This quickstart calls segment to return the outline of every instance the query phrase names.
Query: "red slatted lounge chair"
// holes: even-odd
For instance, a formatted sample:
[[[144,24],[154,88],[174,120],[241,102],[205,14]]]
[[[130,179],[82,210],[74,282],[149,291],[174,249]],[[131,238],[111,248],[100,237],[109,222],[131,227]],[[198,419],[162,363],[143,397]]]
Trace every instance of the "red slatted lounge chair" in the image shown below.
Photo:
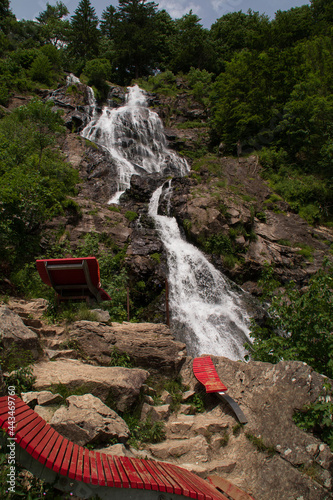
[[[221,482],[215,487],[214,479],[209,482],[182,468],[171,464],[142,459],[112,456],[79,446],[64,438],[31,409],[17,396],[2,396],[0,400],[0,427],[10,434],[1,436],[1,443],[6,447],[8,442],[12,442],[10,416],[15,416],[16,460],[35,475],[54,485],[58,489],[84,499],[90,498],[94,496],[102,499],[123,500],[176,500],[192,498],[198,500],[245,500],[253,498],[236,488],[236,493],[240,492],[248,496],[232,496],[232,488],[227,480],[228,497],[223,494]]]
[[[207,393],[215,393],[230,406],[236,415],[240,423],[245,424],[247,423],[247,419],[242,411],[239,406],[233,398],[226,394],[227,388],[222,382],[219,377],[217,373],[214,365],[210,356],[204,356],[193,359],[193,372],[198,381],[200,381],[205,387]]]
[[[96,257],[86,257],[84,258],[45,259],[36,260],[36,267],[43,282],[49,286],[53,287],[57,294],[59,300],[71,300],[94,299],[98,301],[111,300],[108,294],[101,288],[99,266]]]

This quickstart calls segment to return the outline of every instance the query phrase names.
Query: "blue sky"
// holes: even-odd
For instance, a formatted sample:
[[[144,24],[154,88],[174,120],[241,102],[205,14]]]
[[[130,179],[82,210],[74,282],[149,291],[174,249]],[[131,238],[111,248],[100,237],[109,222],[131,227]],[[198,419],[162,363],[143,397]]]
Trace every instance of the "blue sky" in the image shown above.
[[[277,10],[288,10],[293,7],[311,3],[305,0],[205,0],[161,0],[156,2],[159,6],[160,10],[164,9],[174,18],[179,18],[191,10],[201,18],[203,26],[208,28],[220,17],[230,12],[239,11],[247,12],[250,9],[273,18]],[[34,19],[38,14],[46,9],[47,0],[9,0],[11,9],[18,19]],[[91,0],[91,3],[94,7],[99,18],[106,7],[110,5],[118,6],[118,0]],[[77,7],[80,0],[62,0],[72,15]],[[51,5],[55,5],[56,0],[48,0]]]

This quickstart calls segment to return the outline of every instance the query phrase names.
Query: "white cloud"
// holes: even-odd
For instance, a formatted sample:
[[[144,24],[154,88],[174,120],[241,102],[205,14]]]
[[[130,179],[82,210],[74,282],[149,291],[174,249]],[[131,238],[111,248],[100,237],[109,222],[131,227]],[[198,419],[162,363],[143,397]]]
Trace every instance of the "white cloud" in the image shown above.
[[[243,0],[211,0],[211,4],[215,12],[219,14],[224,14],[228,12],[232,12],[243,3]]]
[[[178,1],[172,0],[161,0],[158,4],[160,10],[165,9],[169,13],[172,18],[176,19],[180,18],[191,10],[195,14],[199,15],[201,10],[201,6],[192,2],[187,3],[187,0],[182,0]]]

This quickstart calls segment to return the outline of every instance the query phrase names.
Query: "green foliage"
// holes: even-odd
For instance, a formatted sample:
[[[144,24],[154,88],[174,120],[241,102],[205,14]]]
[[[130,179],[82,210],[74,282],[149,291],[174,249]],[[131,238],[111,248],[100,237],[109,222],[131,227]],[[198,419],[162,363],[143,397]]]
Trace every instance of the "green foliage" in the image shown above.
[[[138,217],[138,216],[137,212],[132,211],[128,211],[125,213],[125,217],[131,222],[135,221]]]
[[[212,81],[214,75],[206,70],[202,70],[192,67],[191,67],[189,73],[188,71],[187,77],[189,84],[192,90],[194,96],[198,101],[203,103],[204,105],[208,105],[209,101],[208,97]]]
[[[168,71],[158,73],[154,75],[149,76],[148,79],[143,79],[139,80],[139,85],[146,90],[152,92],[157,92],[164,95],[173,96],[177,95],[178,90],[176,84],[176,76],[170,70],[166,70]]]
[[[157,443],[162,442],[165,438],[166,434],[165,427],[165,423],[160,421],[152,422],[150,418],[148,418],[144,421],[139,421],[136,416],[127,414],[126,413],[123,417],[127,424],[129,428],[131,433],[131,437],[129,443],[132,447],[138,448],[141,443]]]
[[[114,347],[111,353],[109,366],[113,366],[129,368],[133,368],[133,363],[128,353],[120,351],[118,348]]]
[[[33,358],[30,352],[22,349],[18,349],[15,343],[6,348],[1,347],[0,354],[0,364],[2,372],[8,372],[10,375],[3,378],[7,387],[14,386],[17,395],[19,395],[23,392],[27,392],[33,390],[33,385],[36,379],[33,374],[33,368],[31,364],[33,362]]]
[[[333,411],[332,392],[330,384],[325,384],[321,395],[316,402],[306,405],[302,410],[298,411],[293,415],[293,419],[297,426],[306,431],[311,432],[322,441],[329,445],[329,446],[333,452],[333,429],[332,425]]]
[[[62,212],[68,194],[74,194],[75,185],[78,180],[78,173],[67,163],[62,159],[57,146],[57,140],[65,131],[60,114],[52,111],[52,103],[44,103],[34,98],[30,103],[14,110],[9,116],[5,116],[0,122],[0,156],[1,160],[0,173],[1,182],[0,187],[0,196],[2,203],[2,209],[0,215],[0,247],[3,258],[9,261],[15,269],[16,265],[24,266],[32,254],[36,255],[39,238],[39,231],[43,222]]]
[[[52,67],[51,63],[46,55],[40,54],[33,62],[30,69],[30,75],[32,80],[49,85],[50,85],[52,81],[52,77],[51,73]]]
[[[153,253],[155,254],[150,254],[150,257],[158,264],[162,263],[161,262],[161,254],[157,253]]]
[[[95,57],[98,55],[100,34],[97,26],[99,21],[94,8],[91,4],[90,0],[81,0],[71,19],[71,26],[69,35],[70,41],[68,48],[68,52],[74,59],[76,68],[81,69],[84,65],[86,61]]]
[[[300,360],[307,363],[319,372],[331,377],[333,373],[333,339],[331,334],[333,327],[333,302],[332,297],[333,275],[333,265],[327,264],[310,280],[309,285],[305,291],[300,291],[292,281],[285,292],[274,292],[275,285],[272,268],[266,270],[266,278],[264,279],[266,295],[271,304],[269,310],[270,316],[265,326],[259,326],[253,322],[251,334],[254,343],[246,346],[252,359],[276,363],[281,360]]]
[[[87,62],[83,70],[84,75],[88,76],[88,85],[93,86],[101,92],[103,97],[107,97],[108,87],[106,80],[110,78],[112,69],[109,60],[105,59],[92,59]]]
[[[25,367],[21,367],[15,371],[11,372],[9,376],[4,378],[7,387],[11,386],[15,387],[16,394],[20,396],[22,392],[23,393],[28,392],[33,390],[36,378],[33,374],[33,366],[29,366]]]
[[[187,400],[187,403],[191,405],[194,409],[196,413],[201,413],[205,412],[205,403],[202,394],[198,393],[197,393]]]

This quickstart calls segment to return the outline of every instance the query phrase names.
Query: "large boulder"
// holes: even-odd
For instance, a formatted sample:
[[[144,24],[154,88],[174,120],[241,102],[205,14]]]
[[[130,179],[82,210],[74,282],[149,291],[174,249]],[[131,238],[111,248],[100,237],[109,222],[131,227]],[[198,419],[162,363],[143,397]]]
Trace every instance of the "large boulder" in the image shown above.
[[[8,349],[10,348],[16,351],[26,351],[30,352],[33,358],[37,359],[41,350],[37,334],[25,325],[20,317],[9,309],[6,305],[0,305],[0,342],[3,348]]]
[[[39,363],[34,366],[34,375],[36,379],[34,386],[35,390],[41,391],[60,384],[64,385],[71,390],[79,389],[98,397],[104,402],[107,400],[112,402],[116,409],[123,412],[129,410],[139,396],[142,386],[150,374],[146,371],[141,369],[131,369],[119,367],[102,367],[89,365],[76,360],[58,360],[54,361],[47,361]]]
[[[131,323],[127,322],[119,323],[114,323],[110,326],[96,322],[84,321],[79,321],[74,323],[70,330],[70,337],[76,341],[79,348],[89,359],[102,365],[106,365],[110,363],[110,355],[114,348],[123,353],[127,353],[137,366],[166,373],[177,373],[186,357],[186,348],[185,344],[174,340],[174,336],[166,325],[161,324],[141,323]]]
[[[249,363],[233,361],[223,357],[211,356],[219,376],[228,389],[228,394],[237,401],[249,421],[244,427],[238,425],[236,417],[229,406],[221,400],[219,404],[221,424],[225,423],[233,432],[228,431],[228,443],[221,448],[214,450],[214,460],[219,456],[223,459],[227,457],[237,464],[227,477],[245,490],[252,492],[254,497],[259,500],[291,500],[304,497],[312,500],[333,498],[332,474],[333,470],[333,455],[328,446],[313,435],[296,426],[292,418],[295,412],[316,401],[322,396],[324,383],[328,383],[333,387],[333,382],[304,363],[296,361],[282,361],[275,365],[253,361]],[[201,434],[210,437],[211,448],[219,433],[216,423],[209,429],[208,423],[215,421],[206,414],[204,418],[197,416],[184,416],[168,423],[167,438],[171,438]],[[198,391],[203,389],[193,374],[192,361],[189,357],[183,366],[181,373],[183,382]],[[207,395],[207,404],[212,405],[219,401],[215,395]]]
[[[68,407],[61,407],[55,412],[50,423],[63,436],[79,445],[83,446],[90,443],[97,443],[108,442],[112,439],[116,439],[119,442],[125,443],[131,434],[125,421],[98,398],[90,394],[80,396],[71,396],[66,399]]]

